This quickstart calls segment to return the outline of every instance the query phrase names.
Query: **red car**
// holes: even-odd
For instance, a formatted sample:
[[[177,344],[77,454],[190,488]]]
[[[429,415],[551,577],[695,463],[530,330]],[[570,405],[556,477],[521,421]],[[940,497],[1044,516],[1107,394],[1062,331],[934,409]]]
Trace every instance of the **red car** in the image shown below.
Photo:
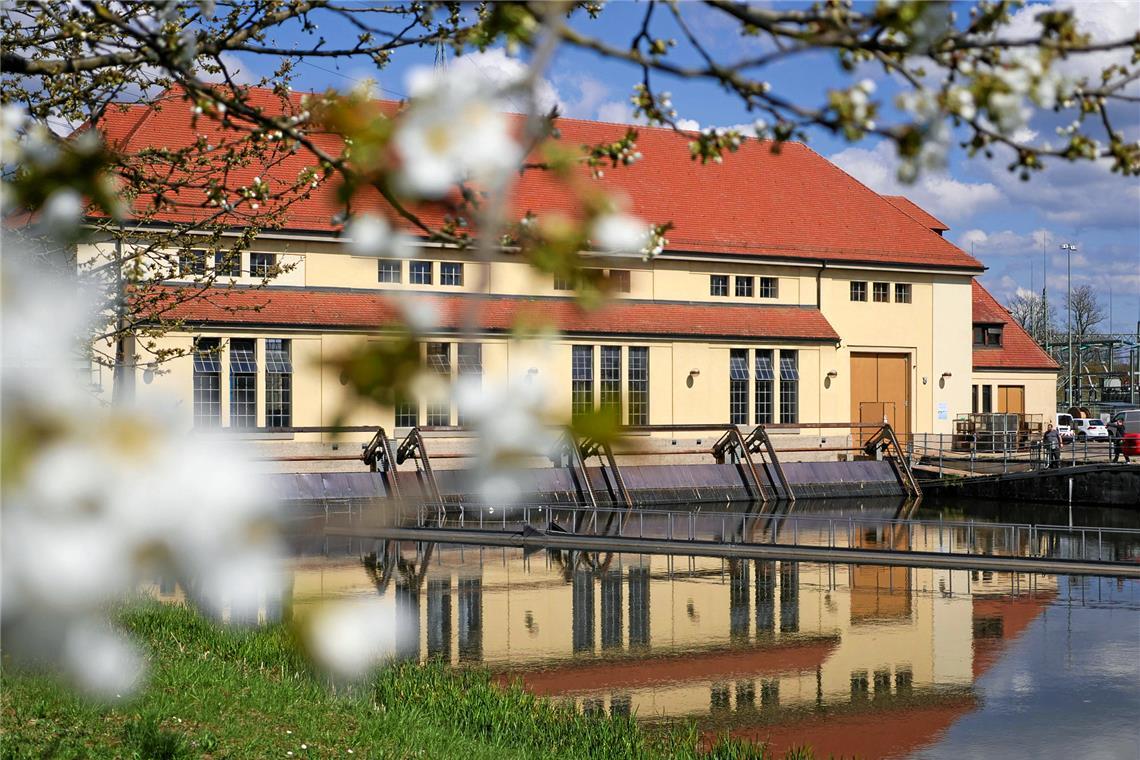
[[[1113,415],[1112,424],[1120,421],[1124,422],[1124,433],[1122,443],[1122,452],[1130,458],[1140,457],[1140,410],[1128,410]],[[1110,430],[1114,431],[1118,429],[1110,426]]]

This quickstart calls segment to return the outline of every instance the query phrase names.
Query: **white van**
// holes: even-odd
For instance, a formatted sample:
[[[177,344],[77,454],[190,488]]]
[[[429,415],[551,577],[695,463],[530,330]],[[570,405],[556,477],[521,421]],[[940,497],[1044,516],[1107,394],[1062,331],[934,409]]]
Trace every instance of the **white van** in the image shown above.
[[[1055,417],[1055,426],[1061,439],[1065,442],[1070,441],[1073,437],[1073,418],[1070,414],[1064,413],[1057,413]]]

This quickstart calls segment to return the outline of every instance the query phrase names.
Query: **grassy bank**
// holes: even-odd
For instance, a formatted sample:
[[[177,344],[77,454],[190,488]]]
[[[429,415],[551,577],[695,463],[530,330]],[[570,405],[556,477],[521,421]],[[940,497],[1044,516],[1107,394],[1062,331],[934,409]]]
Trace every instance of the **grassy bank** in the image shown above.
[[[50,677],[4,667],[0,683],[0,758],[76,758],[99,757],[150,758],[376,757],[481,758],[760,758],[759,750],[725,740],[703,753],[692,731],[679,731],[667,736],[647,735],[630,719],[583,715],[571,708],[492,684],[485,674],[469,671],[457,672],[438,665],[404,665],[380,671],[371,682],[335,694],[326,681],[311,671],[289,629],[279,625],[253,631],[222,630],[186,608],[147,603],[122,614],[123,624],[148,645],[151,652],[149,687],[132,701],[110,707],[88,704]]]

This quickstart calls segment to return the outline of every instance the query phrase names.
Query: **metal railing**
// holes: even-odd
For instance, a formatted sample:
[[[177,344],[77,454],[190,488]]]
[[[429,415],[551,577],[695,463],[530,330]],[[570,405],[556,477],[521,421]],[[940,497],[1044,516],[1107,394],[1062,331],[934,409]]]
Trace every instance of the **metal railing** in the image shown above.
[[[1005,556],[1114,562],[1140,561],[1140,529],[1091,526],[1066,526],[1024,523],[1002,523],[967,520],[920,520],[857,515],[819,515],[746,512],[641,509],[633,512],[620,508],[561,505],[524,505],[511,509],[466,509],[456,513],[439,509],[433,504],[420,504],[415,513],[416,528],[456,528],[471,531],[506,532],[527,529],[593,537],[646,539],[840,549],[874,549],[898,552],[933,552],[963,556]]]
[[[1059,448],[1054,456],[1039,439],[1031,439],[1024,443],[1018,444],[1000,436],[991,441],[962,442],[959,436],[949,434],[917,433],[910,436],[905,446],[913,463],[937,468],[940,478],[947,470],[971,474],[1003,474],[1013,472],[1025,472],[1057,466],[1075,466],[1085,464],[1103,464],[1112,462],[1115,444],[1108,439],[1073,439]]]

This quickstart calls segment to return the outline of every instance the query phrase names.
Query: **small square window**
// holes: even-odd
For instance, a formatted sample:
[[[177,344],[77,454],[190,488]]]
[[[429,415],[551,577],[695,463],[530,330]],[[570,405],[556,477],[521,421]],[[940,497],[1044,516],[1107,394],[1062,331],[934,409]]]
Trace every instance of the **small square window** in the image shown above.
[[[867,282],[863,281],[852,281],[850,284],[850,300],[863,302],[867,301]]]
[[[778,278],[770,277],[761,277],[759,284],[759,297],[773,299],[778,298]]]
[[[613,290],[620,293],[631,293],[631,276],[629,270],[609,270],[608,275],[608,282]]]
[[[382,260],[378,260],[378,282],[383,283],[400,283],[402,280],[402,262],[398,261]]]
[[[269,253],[250,253],[250,276],[265,279],[275,277],[277,273],[276,260],[275,254]]]
[[[907,283],[895,283],[895,303],[911,303],[912,297],[912,293],[911,284]]]
[[[179,272],[180,276],[200,276],[206,274],[206,263],[205,252],[200,250],[182,251],[178,256]]]
[[[728,275],[710,275],[710,296],[728,297]]]
[[[428,261],[411,261],[409,267],[409,280],[410,284],[421,285],[432,285],[432,262]]]
[[[440,265],[440,284],[446,286],[462,286],[464,281],[463,268],[463,264],[456,262],[442,262]]]
[[[873,285],[873,302],[884,303],[889,302],[890,298],[890,290],[889,283],[881,282],[875,282]]]
[[[573,286],[570,281],[561,277],[555,276],[553,282],[553,289],[559,291],[568,291],[573,290]]]
[[[242,273],[242,268],[241,251],[236,251],[228,250],[226,251],[215,251],[214,258],[214,263],[215,275],[218,277],[240,277]]]
[[[735,295],[738,297],[752,297],[754,293],[754,278],[750,276],[737,276],[735,279]]]

